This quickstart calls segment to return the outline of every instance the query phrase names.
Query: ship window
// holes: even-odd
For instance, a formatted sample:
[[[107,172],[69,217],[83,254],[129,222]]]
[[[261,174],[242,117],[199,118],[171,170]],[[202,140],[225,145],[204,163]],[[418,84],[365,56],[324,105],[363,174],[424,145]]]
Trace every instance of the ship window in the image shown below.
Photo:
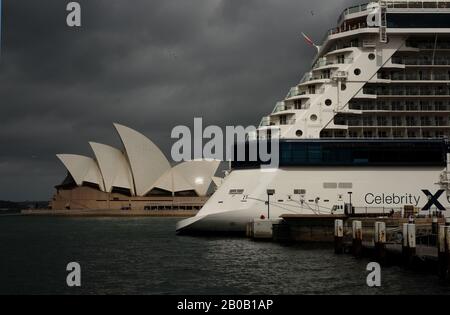
[[[299,195],[304,195],[306,194],[306,190],[304,189],[294,189],[294,194]]]
[[[338,187],[341,189],[349,189],[353,188],[353,184],[351,183],[342,182],[338,184]]]
[[[445,154],[447,149],[445,143],[440,140],[432,141],[410,140],[405,142],[404,140],[392,140],[373,138],[372,139],[350,140],[318,140],[312,141],[298,140],[280,141],[279,146],[279,163],[280,167],[297,166],[377,166],[416,165],[440,166],[445,165]],[[232,161],[232,167],[240,169],[247,168],[258,168],[265,163],[261,160],[255,161],[245,160],[247,161]],[[412,130],[396,129],[400,132],[393,134],[397,137],[413,137]],[[447,122],[447,118],[444,121],[438,120],[437,123],[442,124]],[[378,136],[378,132],[369,134],[373,137]],[[369,136],[368,131],[364,130],[364,136]],[[418,136],[417,131],[414,136]]]
[[[341,89],[342,91],[346,90],[346,84],[342,83],[341,85]]]
[[[297,130],[296,133],[297,138],[298,137],[302,137],[303,133],[302,130]]]
[[[370,60],[374,60],[375,58],[375,54],[371,53],[368,55],[368,59]]]
[[[411,18],[411,14],[404,13],[394,14],[388,14],[387,21],[387,28],[448,28],[450,24],[449,19],[449,14],[447,13],[436,14],[430,13],[420,13],[414,14],[414,18]]]
[[[327,106],[331,106],[332,105],[332,101],[330,99],[326,99],[328,100],[325,100],[325,105]]]
[[[244,189],[231,189],[229,192],[230,195],[239,195],[244,193]]]
[[[328,189],[336,189],[337,187],[337,183],[323,183],[323,188]]]
[[[361,74],[361,70],[358,68],[357,67],[354,71],[354,74],[358,76]]]
[[[310,116],[310,120],[313,121],[317,121],[317,117],[318,119],[317,115],[313,114]]]

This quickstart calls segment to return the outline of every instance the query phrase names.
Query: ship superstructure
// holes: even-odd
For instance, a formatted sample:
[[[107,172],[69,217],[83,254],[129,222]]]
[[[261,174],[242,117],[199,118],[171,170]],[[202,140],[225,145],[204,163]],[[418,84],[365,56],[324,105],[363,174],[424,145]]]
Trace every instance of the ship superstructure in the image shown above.
[[[441,138],[450,136],[450,92],[449,88],[450,72],[450,2],[436,1],[381,1],[376,3],[361,5],[344,10],[339,19],[337,28],[330,30],[324,40],[309,72],[304,75],[299,84],[291,89],[285,99],[277,103],[272,113],[261,120],[261,128],[280,129],[281,137],[294,139],[325,138]]]
[[[448,139],[450,132],[450,1],[379,1],[344,9],[338,20],[337,27],[327,32],[309,70],[296,86],[292,87],[284,100],[277,103],[272,113],[262,119],[258,132],[258,138],[269,138],[275,134],[280,137],[280,165],[277,169],[263,170],[251,164],[235,162],[233,170],[197,216],[179,223],[177,231],[242,231],[247,223],[264,215],[269,204],[273,217],[286,213],[341,213],[350,206],[350,211],[381,212],[394,211],[411,206],[419,212],[439,211],[445,213],[450,204],[449,169],[447,165]],[[267,189],[271,190],[271,201],[267,201]]]

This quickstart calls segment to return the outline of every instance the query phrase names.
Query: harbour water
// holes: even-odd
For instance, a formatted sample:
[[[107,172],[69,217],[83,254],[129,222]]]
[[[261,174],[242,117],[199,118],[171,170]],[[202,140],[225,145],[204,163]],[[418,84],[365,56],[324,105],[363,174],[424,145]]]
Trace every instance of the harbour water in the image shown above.
[[[366,284],[366,267],[369,260],[356,260],[348,255],[336,256],[329,246],[285,246],[269,242],[256,242],[243,238],[177,236],[174,231],[176,222],[181,218],[82,218],[26,217],[0,217],[0,294],[450,294],[450,288],[439,284],[438,277],[430,273],[418,273],[406,271],[398,267],[387,267],[382,269],[382,287],[370,289]],[[66,284],[66,265],[70,262],[78,262],[82,268],[80,288],[69,288]]]

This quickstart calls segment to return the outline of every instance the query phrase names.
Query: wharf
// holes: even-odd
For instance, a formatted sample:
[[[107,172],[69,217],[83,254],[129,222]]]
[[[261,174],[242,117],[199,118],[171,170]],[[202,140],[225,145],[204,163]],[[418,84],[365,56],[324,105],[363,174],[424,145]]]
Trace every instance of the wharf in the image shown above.
[[[281,220],[272,223],[272,240],[283,243],[333,243],[335,254],[351,254],[356,258],[367,257],[384,265],[400,265],[406,268],[415,270],[436,272],[441,280],[450,283],[450,218],[407,218],[382,216],[378,217],[354,217],[342,215],[305,215],[287,214],[281,216]],[[263,225],[258,221],[253,223],[253,228],[249,228],[247,235],[257,240],[260,234],[259,227]],[[267,239],[267,231],[263,235]],[[263,228],[267,230],[267,226]]]

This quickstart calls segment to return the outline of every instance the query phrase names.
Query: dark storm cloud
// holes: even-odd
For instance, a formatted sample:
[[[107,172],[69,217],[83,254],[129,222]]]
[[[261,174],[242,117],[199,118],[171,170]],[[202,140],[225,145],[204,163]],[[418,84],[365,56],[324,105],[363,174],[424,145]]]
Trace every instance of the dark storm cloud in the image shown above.
[[[92,155],[87,142],[93,140],[120,146],[111,122],[120,122],[140,131],[149,137],[169,155],[171,143],[170,132],[178,124],[191,125],[194,117],[203,117],[205,124],[232,125],[258,124],[261,117],[271,111],[275,102],[283,98],[290,87],[296,84],[310,64],[314,50],[303,42],[299,32],[304,31],[319,42],[327,29],[333,27],[341,9],[356,2],[347,0],[332,1],[326,0],[307,1],[295,0],[80,0],[82,8],[82,27],[74,30],[66,26],[66,0],[4,0],[3,42],[0,72],[1,109],[0,114],[0,199],[47,199],[53,191],[53,186],[62,180],[66,171],[55,158],[56,153],[76,153]]]

